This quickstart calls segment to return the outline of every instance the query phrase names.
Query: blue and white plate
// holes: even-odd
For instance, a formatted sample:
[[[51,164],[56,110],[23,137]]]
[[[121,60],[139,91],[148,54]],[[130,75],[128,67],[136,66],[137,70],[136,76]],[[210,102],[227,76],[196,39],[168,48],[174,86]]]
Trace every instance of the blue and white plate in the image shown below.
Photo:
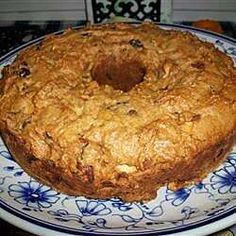
[[[89,200],[83,197],[74,197],[61,194],[46,186],[39,183],[26,174],[23,170],[13,159],[0,138],[0,217],[5,220],[15,225],[33,233],[40,235],[125,235],[155,235],[160,234],[203,235],[212,233],[232,225],[236,223],[236,146],[228,156],[228,158],[223,164],[200,183],[174,192],[170,190],[166,187],[162,187],[159,191],[156,199],[146,203],[125,203],[116,198],[108,200]],[[236,61],[236,42],[232,39],[204,31],[182,26],[161,24],[164,29],[173,29],[189,31],[206,41],[212,42],[218,48],[230,56]],[[37,39],[9,53],[1,59],[1,67],[11,63],[18,52],[29,45],[38,43],[41,39]]]

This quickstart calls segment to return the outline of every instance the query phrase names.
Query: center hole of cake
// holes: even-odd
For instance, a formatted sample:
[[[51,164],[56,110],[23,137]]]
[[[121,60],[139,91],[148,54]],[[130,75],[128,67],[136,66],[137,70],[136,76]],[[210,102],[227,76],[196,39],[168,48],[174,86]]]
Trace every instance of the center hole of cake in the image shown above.
[[[135,59],[131,59],[129,60],[127,59],[117,58],[113,56],[109,56],[109,57],[104,58],[97,63],[94,67],[92,73],[92,75],[93,79],[97,81],[99,85],[107,85],[111,86],[115,89],[117,90],[121,90],[125,92],[127,92],[133,88],[136,85],[140,83],[144,80],[145,72],[146,74],[146,69],[141,62]]]

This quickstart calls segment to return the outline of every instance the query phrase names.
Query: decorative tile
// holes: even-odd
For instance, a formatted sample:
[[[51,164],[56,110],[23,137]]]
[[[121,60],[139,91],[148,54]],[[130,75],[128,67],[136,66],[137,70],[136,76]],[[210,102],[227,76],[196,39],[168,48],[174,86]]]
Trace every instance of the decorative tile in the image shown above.
[[[123,17],[135,19],[141,21],[145,19],[150,19],[153,21],[160,21],[160,1],[158,0],[115,0],[117,1],[111,0],[92,0],[93,13],[94,17],[94,22],[97,23],[103,22],[110,18],[120,16],[118,17]]]

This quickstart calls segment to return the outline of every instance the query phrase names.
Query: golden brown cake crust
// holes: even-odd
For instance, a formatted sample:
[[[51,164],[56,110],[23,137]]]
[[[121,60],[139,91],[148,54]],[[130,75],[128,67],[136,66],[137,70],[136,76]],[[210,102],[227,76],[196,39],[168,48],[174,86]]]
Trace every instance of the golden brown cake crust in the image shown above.
[[[7,145],[15,158],[27,172],[44,183],[62,192],[72,195],[81,195],[94,198],[108,198],[116,196],[128,201],[137,201],[154,199],[157,188],[168,183],[172,188],[178,188],[202,178],[219,165],[224,159],[235,141],[236,113],[236,73],[231,59],[216,49],[211,44],[202,42],[189,33],[162,30],[154,25],[146,23],[140,26],[133,26],[124,24],[93,26],[79,31],[69,30],[59,36],[51,36],[44,40],[41,46],[32,46],[21,53],[12,65],[3,69],[4,77],[0,82],[0,130]]]

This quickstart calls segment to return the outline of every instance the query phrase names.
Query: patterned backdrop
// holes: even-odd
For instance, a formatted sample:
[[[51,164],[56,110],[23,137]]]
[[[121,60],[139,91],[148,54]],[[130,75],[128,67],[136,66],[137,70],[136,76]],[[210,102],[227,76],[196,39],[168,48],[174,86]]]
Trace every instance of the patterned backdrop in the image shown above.
[[[160,1],[158,0],[119,0],[113,1],[115,0],[92,0],[93,8],[94,22],[97,23],[102,22],[113,17],[118,16],[124,17],[131,18],[138,20],[150,19],[154,21],[160,21]]]

